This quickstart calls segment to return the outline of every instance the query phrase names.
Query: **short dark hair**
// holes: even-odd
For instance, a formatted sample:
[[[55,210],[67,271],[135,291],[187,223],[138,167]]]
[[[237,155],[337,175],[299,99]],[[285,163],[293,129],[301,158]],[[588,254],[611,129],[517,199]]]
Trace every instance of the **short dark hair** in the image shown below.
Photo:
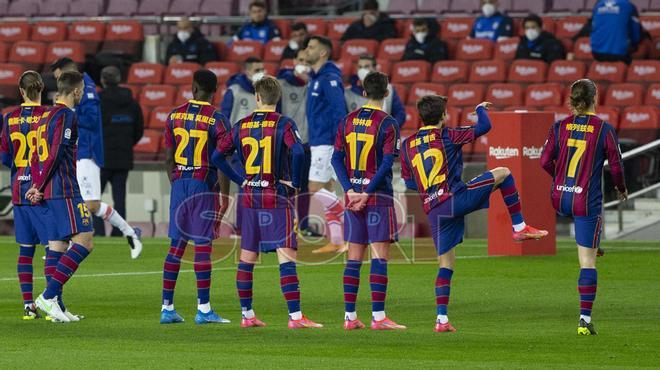
[[[211,71],[207,69],[199,69],[194,73],[193,78],[193,84],[197,86],[198,89],[206,93],[211,94],[215,93],[217,89],[217,76]]]
[[[370,54],[363,54],[361,55],[360,55],[358,60],[366,60],[371,61],[374,67],[375,67],[378,65],[377,60],[374,55]]]
[[[423,18],[415,18],[413,22],[413,26],[429,26],[429,23],[427,19]]]
[[[329,58],[331,58],[333,50],[333,45],[329,38],[317,35],[312,35],[306,40],[305,44],[305,48],[306,48],[308,43],[313,40],[317,40],[316,41],[327,49],[329,54]]]
[[[248,9],[252,9],[250,8],[255,7],[266,9],[267,8],[265,2],[261,1],[252,1],[254,2],[250,3]]]
[[[524,18],[523,21],[522,25],[524,28],[525,23],[530,21],[533,22],[537,23],[540,28],[542,28],[543,24],[543,21],[541,17],[535,14],[530,14]]]
[[[305,23],[301,22],[296,22],[298,23],[293,23],[291,27],[291,31],[298,31],[303,30],[307,31],[307,27]]]
[[[83,76],[80,72],[74,71],[66,71],[62,73],[57,81],[57,88],[58,94],[63,95],[67,95],[73,92],[83,81]]]
[[[72,59],[67,57],[64,57],[59,59],[52,63],[50,67],[51,71],[54,71],[58,69],[64,70],[65,69],[71,69],[71,70],[75,67],[77,70],[77,66],[76,64]]]
[[[367,96],[367,98],[375,100],[380,100],[384,99],[388,91],[389,80],[387,76],[383,73],[375,71],[369,73],[365,78],[362,84]]]
[[[257,57],[251,56],[244,61],[244,65],[247,67],[249,65],[256,63],[263,63],[263,60]]]
[[[597,86],[591,79],[581,79],[574,82],[571,87],[570,97],[569,99],[571,108],[573,108],[578,114],[585,113],[595,102],[595,98],[597,94]]]
[[[366,0],[363,5],[363,10],[379,10],[379,4],[377,0]]]
[[[274,77],[270,76],[266,76],[254,83],[255,93],[260,96],[264,104],[271,105],[275,105],[280,100],[281,94],[281,86],[279,82]]]
[[[419,99],[416,104],[417,110],[422,123],[426,125],[437,125],[445,112],[448,99],[446,96],[434,95],[428,95]]]

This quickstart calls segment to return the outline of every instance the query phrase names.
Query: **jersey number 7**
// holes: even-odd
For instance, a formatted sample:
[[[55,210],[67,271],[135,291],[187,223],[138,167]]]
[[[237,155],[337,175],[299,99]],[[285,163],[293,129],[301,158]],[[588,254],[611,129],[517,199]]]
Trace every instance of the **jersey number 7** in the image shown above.
[[[173,130],[175,136],[179,136],[180,140],[174,155],[175,163],[188,166],[189,159],[183,156],[183,152],[187,147],[191,137],[197,139],[194,147],[193,166],[198,167],[202,166],[202,153],[208,139],[208,131],[192,129],[188,132],[185,128],[178,127]]]
[[[578,164],[579,164],[580,160],[586,149],[586,140],[575,139],[569,138],[567,141],[567,146],[576,148],[576,149],[569,163],[568,171],[567,176],[573,178],[575,177]]]
[[[374,136],[370,134],[362,133],[350,132],[346,137],[346,141],[350,147],[350,154],[351,168],[356,169],[360,171],[365,171],[367,168],[367,162],[368,156],[373,146],[374,140]],[[363,142],[363,146],[360,152],[359,157],[359,163],[357,160],[357,151],[358,141]]]

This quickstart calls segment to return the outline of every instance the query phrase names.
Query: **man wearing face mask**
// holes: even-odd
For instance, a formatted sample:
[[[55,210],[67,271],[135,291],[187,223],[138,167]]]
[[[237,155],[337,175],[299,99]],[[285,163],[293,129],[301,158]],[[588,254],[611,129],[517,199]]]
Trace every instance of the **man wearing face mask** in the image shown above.
[[[565,58],[565,52],[562,43],[550,33],[542,30],[542,20],[538,15],[532,14],[523,19],[523,24],[525,31],[525,35],[520,37],[520,41],[516,52],[515,59],[532,59],[541,60],[550,63],[556,60]]]
[[[296,59],[298,52],[308,36],[308,32],[307,27],[305,23],[300,22],[294,23],[291,27],[291,32],[288,46],[284,50],[282,55],[282,59]]]
[[[439,26],[435,19],[430,19],[416,18],[413,23],[413,32],[407,44],[402,60],[424,60],[434,64],[435,62],[448,59],[448,49],[446,44],[437,37]]]
[[[263,1],[254,1],[249,6],[249,12],[250,22],[242,26],[233,37],[233,40],[251,40],[258,41],[264,44],[271,40],[279,40],[281,36],[280,30],[273,22],[268,19],[266,5]]]
[[[221,110],[222,114],[229,118],[229,122],[232,124],[251,113],[256,107],[256,103],[254,93],[253,83],[259,80],[265,76],[265,70],[263,61],[255,57],[248,57],[244,64],[244,72],[235,75],[230,78],[227,83],[227,89],[221,103]]]
[[[358,67],[357,74],[350,77],[351,88],[345,91],[345,95],[346,105],[349,112],[358,109],[366,104],[368,100],[364,92],[362,84],[366,76],[371,72],[377,71],[377,60],[371,55],[361,55],[358,61]],[[398,95],[389,83],[387,87],[389,94],[383,99],[384,105],[381,109],[396,119],[400,128],[405,122],[406,116],[405,109]]]
[[[183,17],[177,23],[177,33],[167,47],[166,58],[167,63],[170,64],[185,62],[194,62],[202,65],[210,61],[215,61],[219,59],[215,48],[190,21],[187,17]]]
[[[397,31],[395,23],[387,14],[379,12],[379,5],[377,0],[365,0],[363,7],[363,14],[361,19],[351,24],[342,36],[341,41],[356,39],[370,39],[380,41],[391,38],[397,38]]]
[[[508,38],[513,36],[513,20],[508,16],[497,11],[498,0],[481,0],[482,12],[483,15],[477,18],[473,26],[470,36],[471,38],[482,39],[487,39],[493,41]]]

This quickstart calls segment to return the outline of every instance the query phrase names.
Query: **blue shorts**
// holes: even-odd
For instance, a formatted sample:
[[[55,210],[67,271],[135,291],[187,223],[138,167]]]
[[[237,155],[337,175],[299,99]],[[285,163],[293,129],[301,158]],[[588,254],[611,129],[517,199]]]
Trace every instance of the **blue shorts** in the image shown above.
[[[397,223],[394,207],[390,206],[368,206],[360,212],[354,212],[347,209],[344,214],[344,239],[350,243],[365,244],[380,242],[393,242],[398,240]]]
[[[243,210],[241,230],[242,231],[241,242],[241,249],[257,253],[262,252],[266,253],[274,251],[279,248],[288,248],[297,249],[297,241],[294,229],[293,209],[288,208],[257,209],[244,207]]]
[[[438,255],[442,255],[448,252],[463,241],[464,229],[465,229],[464,216],[478,210],[489,207],[489,198],[494,188],[494,179],[492,173],[486,172],[467,182],[467,188],[454,194],[442,203],[431,210],[428,215],[429,222],[431,229],[434,242]]]
[[[66,241],[70,240],[72,236],[80,233],[93,231],[93,226],[91,220],[91,215],[86,205],[81,197],[74,198],[52,199],[44,201],[48,210],[48,217],[47,222],[48,228],[49,240]]]
[[[599,248],[600,238],[602,230],[602,215],[595,215],[593,216],[574,216],[575,234],[575,238],[578,245],[589,248]]]
[[[168,235],[171,239],[178,240],[192,241],[198,245],[208,245],[219,236],[221,220],[219,211],[220,205],[220,199],[219,192],[212,191],[205,182],[194,179],[179,179],[172,183],[170,202],[170,218]]]
[[[48,209],[43,202],[36,205],[14,205],[13,209],[16,243],[23,245],[38,245],[36,244],[48,245],[48,233],[47,226]]]

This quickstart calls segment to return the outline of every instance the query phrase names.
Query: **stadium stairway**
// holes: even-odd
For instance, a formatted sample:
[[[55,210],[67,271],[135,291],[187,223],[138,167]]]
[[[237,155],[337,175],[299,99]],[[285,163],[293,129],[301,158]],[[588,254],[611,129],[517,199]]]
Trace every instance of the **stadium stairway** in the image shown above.
[[[605,238],[609,240],[615,239],[630,240],[658,240],[660,236],[657,231],[660,230],[660,199],[656,198],[638,198],[633,200],[629,200],[626,208],[622,211],[623,227],[623,231],[619,233],[618,216],[618,211],[614,208],[605,211],[604,222],[604,230]]]

